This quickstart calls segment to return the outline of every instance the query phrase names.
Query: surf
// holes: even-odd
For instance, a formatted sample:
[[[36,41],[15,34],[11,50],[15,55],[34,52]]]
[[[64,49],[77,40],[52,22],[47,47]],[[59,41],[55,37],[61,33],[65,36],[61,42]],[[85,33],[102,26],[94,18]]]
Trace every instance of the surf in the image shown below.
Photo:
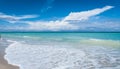
[[[110,50],[104,47],[86,47],[84,46],[79,49],[75,48],[67,47],[61,47],[57,45],[58,46],[46,45],[31,45],[23,43],[18,42],[14,42],[9,46],[7,47],[5,53],[6,51],[5,59],[11,64],[16,65],[20,67],[20,69],[91,69],[89,68],[96,69],[116,69],[120,68],[120,58],[119,54],[120,52],[116,50]]]

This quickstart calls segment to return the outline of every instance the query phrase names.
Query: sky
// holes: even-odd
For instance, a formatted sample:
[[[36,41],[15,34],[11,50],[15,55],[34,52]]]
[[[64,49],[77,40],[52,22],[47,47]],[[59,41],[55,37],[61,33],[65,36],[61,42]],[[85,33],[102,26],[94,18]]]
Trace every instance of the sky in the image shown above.
[[[47,31],[55,31],[53,32],[63,31],[82,32],[120,32],[120,0],[0,0],[0,32],[13,31],[24,31],[22,32],[31,31],[38,31],[42,32]]]

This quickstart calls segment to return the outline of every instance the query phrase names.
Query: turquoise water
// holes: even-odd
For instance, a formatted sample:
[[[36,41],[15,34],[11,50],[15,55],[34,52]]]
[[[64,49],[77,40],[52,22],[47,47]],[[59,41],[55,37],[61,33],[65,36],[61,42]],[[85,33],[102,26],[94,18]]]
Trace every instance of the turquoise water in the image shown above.
[[[44,37],[45,38],[50,37],[48,38],[52,37],[55,38],[53,37],[57,38],[56,37],[60,38],[58,37],[63,38],[71,37],[75,38],[73,37],[79,38],[83,38],[81,37],[85,38],[89,38],[102,39],[107,39],[116,40],[120,40],[120,33],[2,33],[4,37],[4,35],[6,35],[11,37],[11,36],[15,37],[14,36],[18,37],[16,36],[31,36],[35,37],[33,36],[38,37]]]
[[[20,69],[120,69],[120,33],[2,33],[2,38],[8,42],[11,42],[11,44],[7,47],[5,53],[6,51],[5,59],[11,64],[16,65],[20,67]]]
[[[37,43],[44,44],[49,44],[47,43],[56,44],[54,43],[61,44],[63,43],[68,44],[72,44],[76,46],[83,44],[86,45],[96,45],[94,46],[98,45],[107,46],[111,46],[115,47],[120,48],[120,33],[2,33],[2,37],[5,38],[11,38],[11,39],[19,41],[23,41],[31,43],[32,40],[32,44]],[[34,39],[34,43],[33,42]]]

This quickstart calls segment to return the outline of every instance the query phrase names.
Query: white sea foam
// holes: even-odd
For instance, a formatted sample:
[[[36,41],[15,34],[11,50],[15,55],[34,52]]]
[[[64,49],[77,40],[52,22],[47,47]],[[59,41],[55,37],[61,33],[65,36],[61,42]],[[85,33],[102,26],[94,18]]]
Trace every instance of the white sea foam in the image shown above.
[[[31,36],[24,36],[22,37],[28,38]]]
[[[13,44],[17,42],[12,40],[7,40],[7,42],[12,42]]]
[[[11,64],[15,65],[20,66],[20,69],[120,69],[120,52],[115,50],[107,50],[106,48],[100,47],[92,47],[84,48],[86,47],[80,49],[72,48],[59,47],[55,46],[41,45],[32,45],[24,44],[17,42],[15,42],[9,46],[8,47],[6,50],[6,52],[5,59]],[[112,54],[113,53],[115,54]]]

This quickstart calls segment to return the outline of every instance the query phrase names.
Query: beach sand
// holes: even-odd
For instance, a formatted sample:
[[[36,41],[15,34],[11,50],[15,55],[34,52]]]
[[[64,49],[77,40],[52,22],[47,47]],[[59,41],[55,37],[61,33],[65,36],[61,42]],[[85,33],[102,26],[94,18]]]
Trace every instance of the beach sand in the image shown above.
[[[8,63],[4,58],[5,53],[5,49],[7,46],[6,45],[8,44],[3,44],[4,42],[0,40],[0,69],[19,69],[19,67],[8,64]]]

